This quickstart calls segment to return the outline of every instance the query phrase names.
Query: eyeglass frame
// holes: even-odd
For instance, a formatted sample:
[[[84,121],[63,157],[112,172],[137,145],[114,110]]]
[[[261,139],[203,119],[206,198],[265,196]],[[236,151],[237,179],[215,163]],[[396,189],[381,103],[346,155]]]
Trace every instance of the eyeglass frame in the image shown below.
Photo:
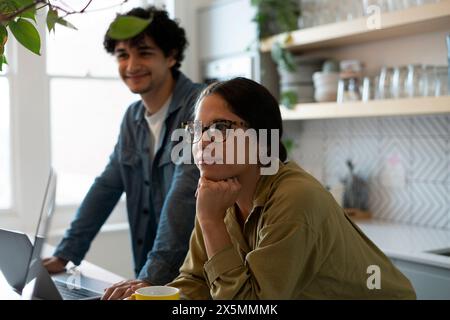
[[[189,132],[193,137],[191,142],[189,143],[193,144],[197,143],[202,140],[203,134],[210,129],[214,125],[218,123],[224,123],[228,124],[228,128],[226,128],[227,132],[225,133],[224,138],[222,141],[217,141],[220,142],[225,142],[228,137],[228,132],[232,127],[233,126],[248,127],[247,123],[243,121],[236,121],[225,119],[215,119],[211,124],[207,126],[202,126],[201,134],[196,140],[195,137],[196,128],[194,125],[194,131],[193,133]],[[184,130],[188,131],[187,127],[196,123],[200,123],[201,125],[202,121],[200,120],[195,120],[191,121],[181,122],[181,128],[186,129]],[[213,136],[209,136],[210,138]]]

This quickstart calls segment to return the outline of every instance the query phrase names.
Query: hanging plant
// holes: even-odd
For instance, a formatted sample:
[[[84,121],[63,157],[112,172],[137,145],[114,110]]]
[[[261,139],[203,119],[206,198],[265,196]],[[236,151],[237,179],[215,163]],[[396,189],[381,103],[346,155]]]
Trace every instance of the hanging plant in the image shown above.
[[[65,19],[68,15],[85,13],[94,0],[85,0],[82,10],[74,10],[64,6],[62,1],[52,0],[0,0],[0,71],[2,71],[3,64],[7,64],[5,52],[5,47],[9,37],[9,31],[20,44],[35,54],[40,56],[41,44],[41,39],[36,27],[36,15],[39,10],[48,9],[46,19],[47,28],[49,32],[55,32],[55,25],[57,24],[77,30],[72,24]],[[116,18],[109,31],[109,35],[113,38],[118,40],[130,38],[138,34],[143,30],[151,23],[152,19],[143,19],[136,17],[121,16]],[[123,0],[119,6],[127,2],[129,0]]]
[[[280,33],[292,31],[298,29],[298,21],[300,14],[300,10],[298,0],[251,0],[251,4],[257,8],[257,13],[253,20],[257,23],[258,31],[258,38],[261,39]]]

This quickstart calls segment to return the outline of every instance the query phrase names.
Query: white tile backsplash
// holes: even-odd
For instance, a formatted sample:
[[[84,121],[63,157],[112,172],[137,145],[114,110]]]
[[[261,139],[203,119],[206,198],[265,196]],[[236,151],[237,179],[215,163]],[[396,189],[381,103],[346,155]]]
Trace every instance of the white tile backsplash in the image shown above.
[[[450,116],[444,115],[440,116],[423,116],[412,119],[412,125],[413,135],[418,136],[425,136],[430,135],[434,136],[439,135],[439,136],[448,137],[450,130]]]
[[[436,116],[398,117],[351,119],[336,119],[290,122],[285,126],[286,135],[294,140],[296,146],[290,156],[325,185],[332,186],[349,173],[345,161],[351,158],[355,165],[355,171],[369,182],[369,207],[375,217],[415,225],[450,229],[450,115],[438,115]]]
[[[433,137],[435,138],[412,138],[412,180],[419,182],[432,182],[443,183],[447,181],[449,172],[448,171],[448,138]]]

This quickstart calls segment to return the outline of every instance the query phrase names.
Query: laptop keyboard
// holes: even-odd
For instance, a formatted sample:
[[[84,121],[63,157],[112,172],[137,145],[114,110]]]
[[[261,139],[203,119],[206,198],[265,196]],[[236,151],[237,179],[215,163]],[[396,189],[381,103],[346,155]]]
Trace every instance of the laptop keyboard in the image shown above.
[[[64,300],[76,300],[99,297],[99,299],[101,295],[98,293],[87,289],[81,288],[69,288],[66,283],[58,281],[54,281],[57,288]]]

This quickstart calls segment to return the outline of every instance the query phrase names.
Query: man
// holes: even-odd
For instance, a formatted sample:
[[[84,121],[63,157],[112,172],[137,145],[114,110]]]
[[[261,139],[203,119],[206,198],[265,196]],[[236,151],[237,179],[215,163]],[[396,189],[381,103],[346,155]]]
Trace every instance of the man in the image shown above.
[[[118,141],[107,166],[91,187],[77,212],[74,220],[52,257],[44,260],[44,264],[50,272],[62,272],[69,260],[77,265],[81,263],[92,241],[125,191],[136,275],[137,280],[130,280],[119,283],[106,290],[103,299],[121,299],[127,297],[137,288],[150,285],[162,285],[175,278],[188,250],[189,238],[193,228],[195,213],[195,191],[199,176],[195,165],[175,165],[171,160],[171,133],[183,122],[192,118],[194,103],[203,86],[193,83],[178,70],[184,57],[184,53],[187,43],[184,30],[174,21],[169,18],[166,11],[151,7],[147,9],[135,8],[124,15],[147,19],[152,16],[153,20],[140,35],[125,41],[116,41],[105,35],[104,48],[116,57],[121,78],[131,91],[140,95],[142,99],[129,107],[122,122]]]

